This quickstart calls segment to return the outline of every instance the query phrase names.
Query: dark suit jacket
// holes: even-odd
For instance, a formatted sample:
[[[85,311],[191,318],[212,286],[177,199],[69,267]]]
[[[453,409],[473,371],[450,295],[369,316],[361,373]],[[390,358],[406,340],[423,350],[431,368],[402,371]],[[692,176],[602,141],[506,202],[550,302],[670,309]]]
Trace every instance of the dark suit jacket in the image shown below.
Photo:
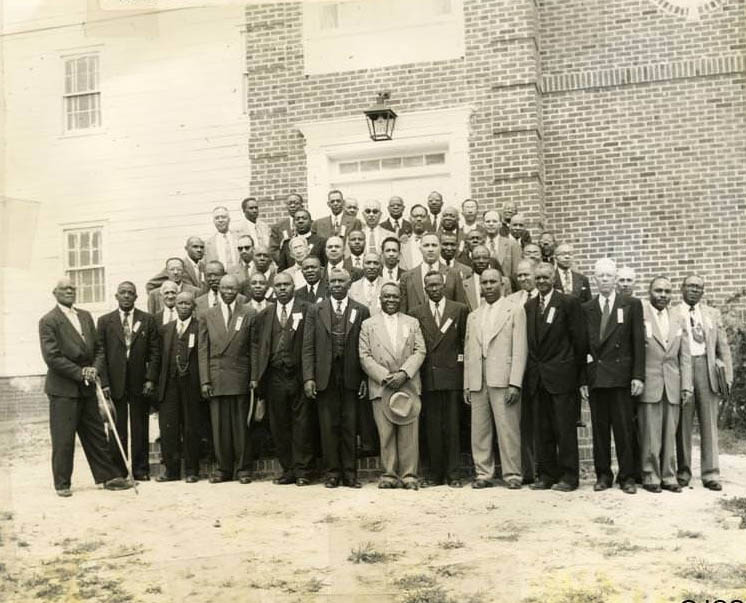
[[[184,271],[182,281],[191,285],[200,290],[204,290],[206,285],[200,277],[204,270],[204,262],[201,260],[198,264],[199,272],[195,272],[191,260],[187,257],[183,257]],[[158,289],[169,277],[168,273],[164,267],[159,273],[149,280],[146,284],[146,292],[150,293],[153,289]]]
[[[331,214],[322,218],[315,220],[312,225],[312,231],[322,238],[327,239],[334,235]],[[348,233],[353,230],[358,230],[362,228],[361,221],[357,218],[350,216],[343,212],[341,220],[341,227],[339,236],[346,240]]]
[[[253,322],[257,312],[251,307],[237,303],[227,330],[220,305],[210,308],[199,316],[198,349],[200,381],[202,385],[211,384],[215,396],[231,396],[248,394],[251,371],[250,353]]]
[[[521,235],[520,243],[522,249],[528,242],[529,244],[532,240],[531,234],[527,228]],[[502,223],[498,232],[502,236],[508,237],[510,234],[510,227]]]
[[[350,273],[351,282],[354,282],[362,278],[363,278],[364,274],[363,270],[359,268],[346,265],[346,260],[343,260],[340,267],[346,270]],[[332,264],[328,264],[324,269],[322,279],[328,282],[329,276],[329,269]]]
[[[284,241],[290,239],[294,234],[293,220],[289,215],[270,227],[269,251],[275,261],[276,261],[279,255],[279,251]]]
[[[411,222],[403,218],[399,218],[399,228],[397,233],[395,231],[392,219],[389,217],[384,221],[379,224],[384,229],[389,231],[399,236],[404,234],[409,235],[412,233],[412,227]]]
[[[148,313],[154,315],[160,311],[163,307],[163,303],[160,288],[149,291],[147,303]],[[202,290],[183,281],[182,283],[181,291],[191,292],[195,298],[201,294]]]
[[[186,359],[181,357],[180,362],[188,364],[188,372],[189,388],[197,399],[201,396],[200,387],[198,352],[198,321],[194,314],[183,336],[187,343],[188,355]],[[161,333],[162,338],[161,361],[158,384],[158,402],[163,402],[168,382],[171,363],[171,351],[173,339],[177,337],[177,321],[174,320],[163,327]],[[194,345],[188,348],[190,337]]]
[[[401,299],[401,312],[408,313],[414,308],[426,302],[428,298],[425,293],[423,285],[422,271],[424,263],[412,269],[405,272],[400,279]],[[439,262],[439,270],[445,277],[445,298],[453,300],[462,303],[466,303],[465,293],[460,273],[457,268],[450,268]]]
[[[525,305],[527,325],[528,357],[523,388],[532,396],[542,383],[547,392],[553,395],[571,393],[579,387],[587,352],[587,340],[581,307],[578,299],[554,290],[543,315],[539,316],[539,296],[529,299]]]
[[[303,361],[304,381],[315,379],[317,391],[323,391],[328,388],[333,359],[332,328],[332,315],[333,311],[331,298],[327,298],[317,306],[316,311],[307,315],[303,346]],[[360,364],[359,355],[359,335],[362,322],[370,316],[368,309],[363,305],[349,298],[344,316],[345,324],[345,351],[343,359],[343,370],[344,388],[357,391],[365,377]]]
[[[353,265],[352,258],[349,256],[344,259],[343,263],[343,267],[352,275],[353,271],[358,271],[358,270],[362,272],[362,268],[359,268]],[[354,280],[359,280],[358,278]],[[362,255],[361,258],[362,260]]]
[[[325,246],[327,240],[313,233],[308,237],[308,241],[311,246],[310,255],[318,257],[322,265],[326,265]],[[282,244],[279,252],[279,256],[277,261],[278,273],[292,266],[296,264],[295,260],[291,257],[289,249],[289,240],[285,240]]]
[[[555,270],[554,286],[555,290],[560,291],[569,295],[579,298],[580,302],[584,303],[590,300],[592,296],[589,279],[581,273],[571,269],[573,290],[569,292],[564,291],[560,275],[558,270]]]
[[[426,346],[427,353],[420,371],[423,391],[463,390],[464,350],[467,317],[469,312],[465,304],[446,299],[445,308],[440,327],[437,326],[431,311],[429,301],[413,309],[409,314],[419,320]]]
[[[49,395],[75,398],[79,396],[82,389],[86,387],[83,381],[82,367],[100,366],[103,360],[103,349],[96,333],[96,329],[91,315],[87,311],[76,308],[84,337],[80,336],[69,320],[56,305],[52,310],[42,317],[39,322],[39,333],[42,356],[48,368],[44,392]]]
[[[261,382],[268,366],[272,348],[271,343],[272,325],[277,307],[276,302],[269,305],[257,315],[252,336],[251,354],[252,358],[252,373],[251,380],[260,384],[260,388],[263,388]],[[308,314],[316,312],[316,306],[294,297],[292,311],[288,319],[291,325],[295,322],[292,316],[300,314],[300,318],[297,322],[297,326],[292,332],[292,339],[290,344],[291,354],[295,359],[299,369],[303,366],[303,374],[308,373],[303,365],[303,338]]]
[[[324,300],[330,295],[326,278],[322,278],[318,284],[316,294],[312,296],[308,285],[295,290],[295,297],[312,304],[317,304],[320,300]]]
[[[98,319],[97,331],[104,351],[104,360],[99,368],[102,386],[110,388],[112,397],[116,400],[123,399],[126,395],[141,396],[145,381],[157,383],[159,371],[160,355],[160,342],[158,326],[153,316],[135,308],[132,317],[132,337],[129,358],[127,358],[124,334],[118,309],[104,315]]]
[[[632,379],[645,380],[645,336],[642,304],[638,299],[617,294],[610,315],[603,339],[599,338],[600,326],[602,314],[597,296],[582,305],[586,328],[588,353],[590,357],[586,364],[587,383],[590,388],[629,388]]]

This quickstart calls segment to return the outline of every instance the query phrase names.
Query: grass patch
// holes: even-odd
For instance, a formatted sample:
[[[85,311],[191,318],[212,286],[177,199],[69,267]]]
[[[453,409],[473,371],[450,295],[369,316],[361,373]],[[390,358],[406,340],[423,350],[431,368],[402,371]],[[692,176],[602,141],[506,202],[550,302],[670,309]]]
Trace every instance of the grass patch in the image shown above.
[[[432,586],[407,592],[399,599],[403,603],[457,603],[457,600],[450,597],[443,587],[439,585]]]
[[[676,571],[676,575],[682,578],[707,583],[709,587],[728,588],[742,588],[746,581],[746,564],[730,563],[714,563],[702,558],[687,558],[687,565],[681,567]]]
[[[622,556],[646,550],[644,547],[632,543],[628,540],[620,542],[619,541],[607,543],[604,554],[605,557],[611,557]]]
[[[81,555],[93,552],[99,549],[105,544],[103,541],[98,540],[96,541],[79,542],[71,546],[73,541],[69,541],[63,545],[64,549],[62,553],[72,555]]]
[[[448,532],[446,540],[438,541],[438,546],[442,549],[447,550],[464,548],[465,546],[463,541],[453,536],[453,535]]]
[[[719,444],[719,451],[725,454],[742,455],[746,455],[746,432],[732,429],[721,429],[719,432],[719,436],[718,440]]]
[[[507,542],[515,542],[519,540],[520,536],[518,532],[511,532],[503,534],[497,534],[491,535],[484,537],[488,540]]]
[[[606,603],[618,592],[610,580],[602,576],[597,576],[594,583],[584,583],[581,576],[569,575],[555,577],[545,588],[545,592],[538,596],[533,596],[523,599],[523,603]]]
[[[12,520],[14,516],[13,512],[7,511],[0,511],[0,521],[10,521]]]
[[[304,591],[308,593],[316,593],[321,591],[325,584],[322,580],[316,577],[313,577],[304,584]]]
[[[162,594],[162,587],[158,585],[152,585],[154,586],[150,586],[145,589],[145,593],[150,594]]]
[[[398,587],[404,590],[413,590],[434,587],[437,583],[435,578],[426,574],[410,574],[394,580],[394,584]]]
[[[398,555],[377,550],[371,542],[366,542],[352,549],[348,557],[348,560],[356,564],[365,563],[367,564],[382,563],[396,558]]]
[[[374,532],[378,532],[382,531],[385,527],[385,520],[378,518],[368,519],[362,521],[360,525],[361,528],[367,531]]]
[[[719,501],[721,505],[725,510],[741,517],[740,529],[746,528],[746,497],[735,497],[731,498],[726,498]]]
[[[317,523],[330,524],[335,523],[340,520],[336,516],[329,514],[326,515],[313,523]]]
[[[677,533],[677,538],[699,539],[704,538],[703,533],[694,531],[687,530],[683,530],[679,529]]]
[[[614,519],[610,517],[600,516],[592,519],[593,523],[605,525],[614,525]]]
[[[441,566],[435,569],[435,573],[439,576],[446,578],[460,577],[466,574],[464,567],[460,565],[444,565],[446,566]]]

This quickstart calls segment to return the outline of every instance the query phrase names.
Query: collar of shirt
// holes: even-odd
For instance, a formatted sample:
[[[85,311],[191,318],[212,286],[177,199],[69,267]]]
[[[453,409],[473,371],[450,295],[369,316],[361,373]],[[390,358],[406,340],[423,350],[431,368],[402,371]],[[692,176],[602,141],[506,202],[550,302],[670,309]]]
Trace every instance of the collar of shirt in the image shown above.
[[[329,299],[332,303],[332,308],[334,312],[337,312],[338,306],[341,301],[342,306],[341,311],[343,313],[345,312],[347,307],[349,298],[346,295],[342,300],[338,300],[332,297]]]
[[[319,284],[319,282],[312,284],[307,282],[307,287],[310,294],[316,295],[318,290]]]
[[[77,311],[73,306],[69,307],[63,305],[59,303],[57,305],[63,313],[69,316],[73,316],[77,317],[78,315]]]
[[[294,303],[294,297],[292,297],[285,306],[288,320],[291,316]],[[280,319],[283,305],[277,300],[276,309],[276,313],[278,320]]]
[[[616,294],[614,289],[608,297],[610,312],[614,305]],[[602,312],[604,308],[606,298],[600,293],[598,297],[599,306]]]
[[[172,318],[177,316],[174,308],[169,308],[165,306],[163,307],[162,324],[164,325],[168,324]]]
[[[133,309],[129,310],[126,314],[128,322],[131,326],[133,318],[134,311],[134,307]],[[123,322],[125,317],[125,313],[121,308],[117,311],[119,312],[120,322]]]
[[[180,329],[182,332],[184,331],[188,328],[191,322],[192,318],[191,314],[187,319],[182,321],[181,319],[177,317],[176,319],[177,325],[177,333]]]
[[[544,303],[545,309],[549,304],[554,292],[554,289],[551,289],[549,293],[544,296]],[[537,295],[538,294],[538,290],[537,289],[533,289],[533,290],[529,292],[529,297],[534,297],[534,293],[535,291]],[[613,300],[611,303],[612,307],[613,305]]]
[[[445,297],[443,297],[437,304],[431,300],[429,300],[429,304],[431,313],[434,317],[436,305],[441,318],[442,319],[445,309]]]
[[[222,301],[218,293],[219,292],[213,291],[211,288],[208,292],[208,304],[211,308],[215,303],[221,303]]]
[[[230,308],[231,313],[235,312],[237,303],[235,299],[234,300],[231,304],[227,304],[221,299],[223,298],[219,298],[219,303],[224,314],[226,313],[228,308]]]
[[[199,273],[199,267],[198,263],[193,260],[192,259],[192,258],[187,255],[186,257],[185,255],[184,261],[190,263],[193,268],[195,272]]]

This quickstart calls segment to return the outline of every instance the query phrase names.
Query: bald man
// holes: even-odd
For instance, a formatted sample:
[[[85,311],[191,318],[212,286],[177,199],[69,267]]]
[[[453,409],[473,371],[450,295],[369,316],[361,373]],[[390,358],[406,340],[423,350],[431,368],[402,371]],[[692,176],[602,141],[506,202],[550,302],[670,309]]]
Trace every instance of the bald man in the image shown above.
[[[522,248],[527,244],[531,242],[531,236],[527,226],[527,217],[521,213],[516,213],[510,220],[508,227],[509,237],[518,243]]]
[[[635,292],[636,276],[635,269],[625,266],[618,269],[617,291],[622,294],[629,296],[634,296]]]
[[[197,236],[190,236],[187,240],[184,247],[186,254],[182,259],[183,265],[183,273],[182,278],[183,282],[201,290],[205,288],[204,269],[204,264],[203,260],[205,251],[205,244],[203,239]],[[164,268],[157,275],[150,279],[146,285],[146,292],[149,293],[153,290],[159,288],[164,282],[170,278],[168,271]]]
[[[160,329],[172,321],[176,319],[177,315],[175,307],[176,299],[179,292],[177,284],[169,280],[163,283],[160,288],[160,292],[163,305],[162,309],[155,314],[156,323]]]
[[[250,305],[240,305],[237,301],[239,281],[234,275],[224,275],[220,281],[219,288],[220,299],[217,305],[208,309],[199,316],[198,356],[202,398],[209,400],[214,450],[218,467],[210,479],[210,483],[220,483],[236,479],[243,485],[251,482],[251,451],[247,422],[249,411],[249,383],[251,376],[250,350],[251,332],[256,311]]]
[[[42,356],[48,367],[44,389],[51,403],[49,416],[52,452],[52,472],[57,496],[70,497],[76,432],[96,483],[103,483],[106,489],[117,490],[131,487],[131,483],[123,478],[121,472],[113,463],[107,444],[103,423],[99,413],[94,383],[98,373],[96,366],[103,360],[103,349],[97,335],[93,319],[88,312],[75,307],[76,287],[67,276],[58,281],[53,291],[56,301],[56,306],[39,321],[39,335]]]

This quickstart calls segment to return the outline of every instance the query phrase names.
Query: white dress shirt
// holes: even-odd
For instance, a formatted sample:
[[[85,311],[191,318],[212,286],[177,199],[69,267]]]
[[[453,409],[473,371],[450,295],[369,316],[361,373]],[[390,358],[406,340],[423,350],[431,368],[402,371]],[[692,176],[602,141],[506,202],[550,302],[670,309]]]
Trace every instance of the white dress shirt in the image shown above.
[[[429,300],[429,304],[431,313],[436,320],[436,307],[438,312],[439,318],[436,322],[437,326],[440,327],[444,317],[445,307],[446,303],[446,299],[444,296],[437,304],[431,300]]]
[[[175,319],[177,323],[176,326],[176,332],[178,336],[181,336],[188,328],[191,322],[192,316],[190,315],[187,319],[182,321],[180,318]]]
[[[229,305],[220,299],[220,306],[226,327],[228,329],[229,321]],[[230,305],[230,314],[231,316],[235,313],[236,309],[236,299]]]
[[[210,289],[208,292],[208,307],[213,307],[220,303],[220,299],[219,293]]]
[[[668,309],[658,310],[653,307],[654,314],[657,324],[665,346],[667,347],[668,343],[669,325],[669,320]]]
[[[218,256],[218,258],[223,264],[226,269],[234,264],[234,254],[238,251],[232,248],[234,247],[228,232],[224,233],[216,232],[216,249]]]
[[[573,284],[572,273],[571,269],[569,268],[565,270],[561,269],[558,265],[557,270],[559,271],[560,279],[563,289],[564,293],[572,293]]]
[[[332,304],[332,311],[336,313],[338,312],[338,308],[341,301],[341,312],[343,315],[346,310],[348,303],[349,298],[346,295],[343,299],[339,300],[333,297],[329,297]]]
[[[284,305],[286,310],[287,318],[290,321],[292,317],[292,310],[294,302],[294,296]],[[283,305],[277,300],[276,307],[276,315],[279,321],[281,321],[281,317]]]
[[[394,354],[398,356],[399,352],[398,331],[398,312],[392,315],[382,312],[382,315],[389,339],[393,347]]]
[[[170,324],[169,323],[177,318],[177,314],[175,308],[169,308],[165,306],[163,308],[162,325]]]
[[[553,290],[552,288],[548,294],[544,296],[544,312],[548,308],[549,304],[554,292],[554,288]],[[530,293],[529,291],[530,296],[533,297],[537,294],[539,294],[537,289],[533,289]],[[612,305],[613,307],[613,301],[612,303],[611,301]]]
[[[74,307],[67,307],[63,305],[58,303],[57,305],[70,322],[75,329],[82,338],[83,336],[82,327],[77,311]]]
[[[615,301],[616,294],[613,289],[608,298],[609,302],[609,311],[611,312],[613,308]],[[598,303],[602,313],[603,314],[605,303],[606,298],[601,294],[599,294],[598,299]]]
[[[350,255],[350,257],[351,263],[353,267],[357,267],[361,269],[363,268],[363,256],[361,255],[357,256],[353,255]]]
[[[686,318],[689,324],[688,333],[691,357],[698,356],[703,356],[706,352],[706,346],[705,341],[700,342],[694,341],[693,332],[696,324],[700,325],[701,330],[704,338],[704,324],[700,305],[698,302],[695,306],[691,307],[684,302],[683,307]]]
[[[258,312],[264,309],[266,306],[268,302],[264,299],[260,301],[256,301],[253,297],[250,301],[251,307],[252,307]]]

